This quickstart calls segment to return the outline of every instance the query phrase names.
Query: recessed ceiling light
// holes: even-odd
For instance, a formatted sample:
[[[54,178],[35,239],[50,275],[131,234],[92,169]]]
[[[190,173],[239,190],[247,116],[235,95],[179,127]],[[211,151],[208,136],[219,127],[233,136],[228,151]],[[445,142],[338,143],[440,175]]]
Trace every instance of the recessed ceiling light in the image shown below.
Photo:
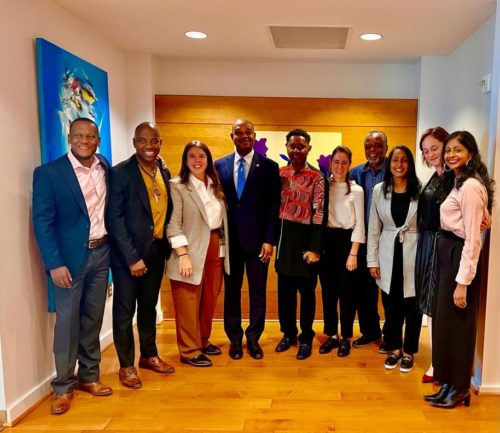
[[[184,33],[186,37],[196,39],[202,39],[207,38],[208,35],[206,33],[198,31],[188,31]]]
[[[361,39],[367,41],[374,41],[379,40],[383,37],[381,34],[375,33],[365,33],[360,36]]]

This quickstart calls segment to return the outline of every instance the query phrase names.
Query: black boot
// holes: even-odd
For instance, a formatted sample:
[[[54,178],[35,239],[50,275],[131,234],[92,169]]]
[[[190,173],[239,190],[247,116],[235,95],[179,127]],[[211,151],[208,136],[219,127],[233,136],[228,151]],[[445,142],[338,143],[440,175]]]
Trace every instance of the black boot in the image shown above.
[[[424,395],[424,400],[431,403],[437,402],[445,398],[447,395],[451,387],[447,384],[443,384],[438,392],[433,394],[428,395]]]
[[[463,390],[461,391],[453,387],[452,386],[447,395],[441,400],[434,402],[432,402],[432,406],[442,408],[451,409],[455,407],[459,404],[463,402],[466,407],[470,406],[470,393],[469,389]]]

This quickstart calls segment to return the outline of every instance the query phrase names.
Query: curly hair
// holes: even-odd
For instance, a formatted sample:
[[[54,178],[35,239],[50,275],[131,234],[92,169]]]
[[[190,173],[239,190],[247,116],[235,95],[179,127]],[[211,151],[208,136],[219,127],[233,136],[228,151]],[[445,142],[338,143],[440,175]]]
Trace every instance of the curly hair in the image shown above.
[[[455,186],[459,190],[466,180],[471,177],[478,179],[486,188],[488,197],[488,208],[490,212],[493,205],[494,189],[494,180],[489,177],[486,165],[482,162],[477,143],[473,135],[467,131],[456,131],[449,135],[444,143],[441,160],[444,168],[445,164],[444,158],[446,146],[451,140],[455,139],[474,155],[468,160],[459,176],[457,176],[453,170],[445,170],[444,175],[440,177],[439,197],[442,202]]]
[[[414,158],[410,149],[403,145],[398,145],[393,148],[389,154],[388,158],[387,167],[384,175],[383,188],[384,197],[387,198],[387,194],[393,189],[393,175],[390,167],[393,156],[396,150],[400,150],[403,151],[408,159],[409,167],[407,177],[407,184],[406,191],[409,193],[412,200],[417,200],[419,196],[421,184],[417,176],[416,171]]]
[[[286,135],[286,143],[288,143],[288,142],[292,136],[299,136],[304,137],[307,143],[310,144],[311,138],[309,134],[304,130],[302,129],[296,128],[292,130]]]

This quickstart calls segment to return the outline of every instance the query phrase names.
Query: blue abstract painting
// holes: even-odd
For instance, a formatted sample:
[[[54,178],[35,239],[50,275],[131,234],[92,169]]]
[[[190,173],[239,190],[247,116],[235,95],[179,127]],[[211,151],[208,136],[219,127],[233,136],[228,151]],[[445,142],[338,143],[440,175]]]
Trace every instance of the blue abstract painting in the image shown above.
[[[98,125],[101,138],[100,145],[98,152],[104,155],[112,163],[111,152],[110,122],[107,72],[78,57],[42,38],[36,38],[38,92],[40,121],[41,157],[42,163],[48,163],[68,152],[67,138],[71,121],[79,117],[90,118]]]

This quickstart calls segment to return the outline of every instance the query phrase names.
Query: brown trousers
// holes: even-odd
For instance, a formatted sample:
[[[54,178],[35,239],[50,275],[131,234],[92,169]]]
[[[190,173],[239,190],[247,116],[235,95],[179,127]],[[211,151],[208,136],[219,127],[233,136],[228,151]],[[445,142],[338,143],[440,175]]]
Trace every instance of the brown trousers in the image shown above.
[[[219,235],[217,231],[212,231],[210,239],[201,282],[197,285],[171,279],[171,287],[175,311],[177,344],[181,358],[192,358],[201,354],[201,349],[208,346],[212,328],[212,322],[223,279],[224,259],[219,257]]]

